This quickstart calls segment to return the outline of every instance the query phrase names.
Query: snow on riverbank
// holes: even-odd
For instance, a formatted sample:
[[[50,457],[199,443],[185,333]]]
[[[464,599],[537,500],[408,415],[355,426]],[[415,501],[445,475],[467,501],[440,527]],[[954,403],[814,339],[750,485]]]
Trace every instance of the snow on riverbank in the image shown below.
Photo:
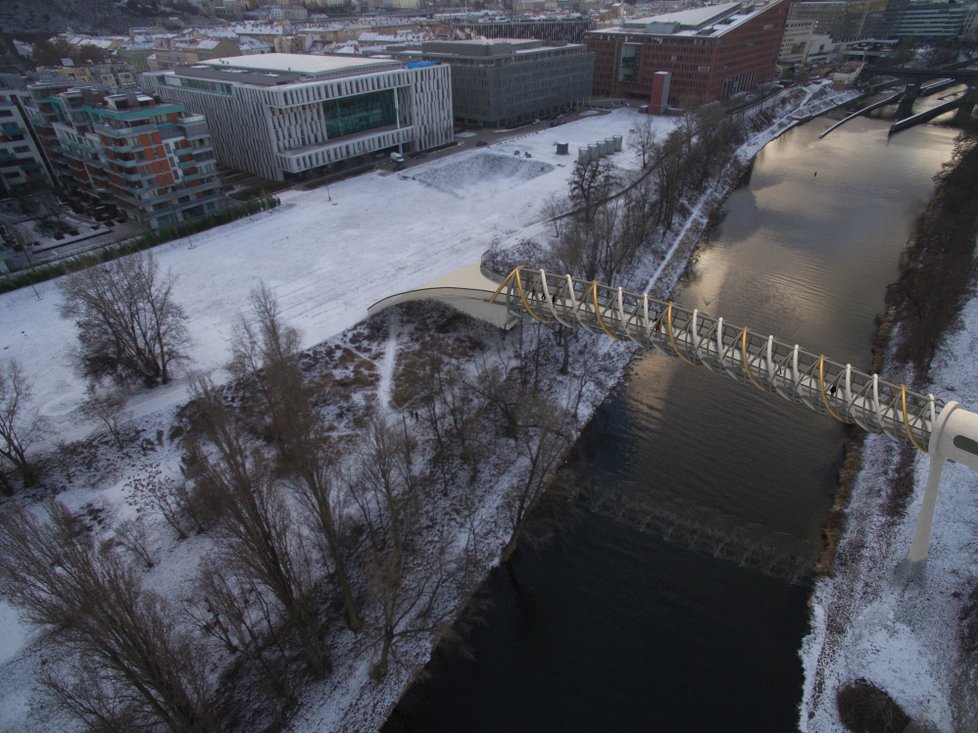
[[[444,159],[408,169],[402,176],[378,172],[335,184],[327,190],[285,193],[281,208],[155,249],[162,270],[171,269],[178,277],[173,297],[187,310],[192,337],[191,367],[222,379],[231,321],[246,307],[250,290],[263,280],[278,300],[284,319],[303,332],[303,347],[334,339],[361,320],[370,304],[394,292],[420,286],[476,260],[494,241],[539,236],[549,229],[539,210],[549,194],[565,194],[574,158],[555,154],[554,142],[568,142],[571,149],[629,131],[651,119],[629,109],[620,109],[450,157],[449,170]],[[68,366],[67,349],[74,339],[73,325],[59,318],[56,282],[38,285],[39,300],[29,289],[0,296],[2,357],[19,359],[34,382],[37,407],[58,429],[48,442],[81,438],[92,429],[77,414],[83,386]],[[334,652],[336,671],[323,686],[307,691],[294,732],[377,729],[411,678],[405,669],[394,670],[381,685],[368,679],[369,661],[355,641],[340,639]],[[178,454],[174,446],[109,470],[112,478],[96,486],[81,481],[60,496],[74,511],[96,506],[109,524],[133,514],[131,480],[149,473],[173,470]],[[0,665],[0,699],[4,706],[0,731],[42,731],[51,727],[36,708],[28,714],[25,690],[39,660],[28,645],[22,652],[11,646],[11,660]],[[677,282],[712,209],[723,200],[729,180],[690,204],[690,219],[662,262],[650,263],[645,275],[654,293],[665,296]],[[504,468],[473,514],[480,526],[480,559],[483,573],[494,563],[509,531],[498,518],[504,491],[516,481],[522,467],[513,461]],[[147,436],[169,428],[174,411],[186,398],[186,382],[180,378],[170,385],[137,395],[128,405]],[[153,543],[166,556],[148,579],[157,590],[178,597],[200,551],[199,537],[176,544],[156,538]],[[370,355],[379,374],[381,404],[386,405],[406,326],[393,321],[380,354]],[[608,389],[632,352],[609,340],[599,340],[592,355],[607,370],[600,388]],[[775,125],[750,140],[739,153],[744,161],[794,122],[787,113]],[[578,417],[582,425],[604,395],[596,388],[586,395]],[[420,664],[430,655],[431,638],[423,638],[404,655]],[[618,167],[636,169],[637,159],[627,151],[611,158]],[[662,138],[676,119],[652,118]],[[514,180],[501,186],[507,170]],[[504,160],[484,156],[512,156]]]
[[[837,689],[860,677],[885,690],[922,729],[946,733],[978,730],[978,693],[973,677],[975,665],[960,658],[959,618],[978,579],[978,474],[950,461],[944,468],[924,573],[909,575],[903,561],[909,549],[930,464],[930,457],[918,453],[914,466],[914,498],[900,520],[887,520],[885,505],[899,455],[894,443],[878,435],[865,441],[863,463],[850,500],[845,537],[839,548],[836,576],[818,581],[812,597],[812,629],[801,648],[806,680],[800,720],[803,732],[826,733],[843,729],[836,706]],[[931,393],[975,410],[978,405],[978,297],[965,306],[958,330],[948,335],[932,369]]]

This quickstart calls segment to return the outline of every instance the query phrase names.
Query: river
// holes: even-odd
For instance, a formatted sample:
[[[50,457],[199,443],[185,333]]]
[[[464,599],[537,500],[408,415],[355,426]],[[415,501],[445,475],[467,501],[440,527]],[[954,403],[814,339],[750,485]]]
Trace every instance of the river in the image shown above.
[[[585,509],[563,537],[538,552],[519,551],[513,563],[515,581],[498,569],[486,579],[484,591],[492,601],[483,624],[464,635],[475,660],[438,650],[429,666],[432,675],[409,690],[384,728],[385,733],[460,731],[789,731],[795,729],[803,676],[797,652],[806,627],[807,586],[727,560],[763,546],[772,557],[802,547],[815,553],[841,461],[842,425],[656,352],[634,359],[619,389],[606,400],[578,442],[574,458],[557,480],[589,489],[591,500],[626,497],[640,510],[620,519]],[[793,129],[763,149],[739,188],[729,198],[711,236],[701,245],[676,301],[866,370],[886,285],[895,279],[900,255],[933,190],[932,176],[950,156],[954,131],[923,125],[887,139],[885,122],[858,118],[819,141],[826,119]]]

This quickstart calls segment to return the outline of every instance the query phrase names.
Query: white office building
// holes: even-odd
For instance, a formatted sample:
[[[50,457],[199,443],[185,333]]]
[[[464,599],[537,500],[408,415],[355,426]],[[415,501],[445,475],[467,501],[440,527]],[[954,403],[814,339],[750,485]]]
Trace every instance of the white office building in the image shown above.
[[[167,71],[143,74],[143,85],[167,100],[183,102],[189,110],[207,115],[215,152],[220,163],[278,181],[357,166],[392,152],[406,153],[439,147],[453,141],[453,121],[450,66],[429,62],[403,63],[386,59],[277,53],[216,59]]]

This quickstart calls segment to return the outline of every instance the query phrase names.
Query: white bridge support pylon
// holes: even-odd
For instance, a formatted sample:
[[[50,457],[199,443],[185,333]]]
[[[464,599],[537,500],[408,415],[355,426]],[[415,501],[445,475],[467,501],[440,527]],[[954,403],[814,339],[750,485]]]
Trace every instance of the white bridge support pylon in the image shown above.
[[[541,322],[576,326],[620,340],[659,350],[693,365],[699,365],[839,420],[914,446],[932,457],[929,478],[908,559],[918,563],[926,558],[943,461],[952,459],[978,471],[978,416],[957,404],[909,390],[905,385],[893,383],[831,360],[769,336],[751,333],[747,328],[643,294],[574,277],[518,267],[506,277],[487,302],[504,307],[510,316],[528,315]]]

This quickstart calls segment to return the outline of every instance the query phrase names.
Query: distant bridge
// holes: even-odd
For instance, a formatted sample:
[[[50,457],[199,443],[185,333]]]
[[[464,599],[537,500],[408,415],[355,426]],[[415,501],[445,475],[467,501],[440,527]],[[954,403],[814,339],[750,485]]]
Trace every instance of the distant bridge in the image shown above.
[[[901,67],[887,67],[865,66],[859,77],[886,76],[923,80],[928,79],[949,78],[959,82],[970,83],[978,80],[978,70],[965,68],[943,67],[925,69]],[[973,58],[959,63],[966,66],[977,62]]]
[[[832,360],[770,336],[758,335],[739,325],[641,293],[565,275],[517,266],[497,285],[474,265],[427,287],[395,295],[376,303],[368,311],[372,314],[396,303],[422,299],[437,299],[485,321],[507,328],[525,315],[541,322],[576,327],[655,350],[752,386],[848,424],[854,424],[931,454],[931,469],[915,536],[908,557],[912,562],[925,559],[943,461],[949,458],[978,471],[978,414],[969,412],[956,403],[940,400]]]
[[[963,61],[938,67],[923,69],[918,68],[865,66],[860,74],[860,79],[868,79],[875,76],[888,76],[910,80],[901,96],[895,117],[897,121],[890,129],[889,134],[893,134],[953,110],[957,110],[954,120],[959,125],[970,119],[978,98],[978,70],[963,68],[976,63],[976,59],[968,59]],[[916,99],[956,83],[964,83],[968,85],[968,91],[957,99],[915,115],[912,111]],[[850,116],[847,120],[874,109],[882,104],[878,103]],[[826,134],[843,123],[838,123],[822,134]],[[940,80],[929,84],[921,84],[927,80]]]

